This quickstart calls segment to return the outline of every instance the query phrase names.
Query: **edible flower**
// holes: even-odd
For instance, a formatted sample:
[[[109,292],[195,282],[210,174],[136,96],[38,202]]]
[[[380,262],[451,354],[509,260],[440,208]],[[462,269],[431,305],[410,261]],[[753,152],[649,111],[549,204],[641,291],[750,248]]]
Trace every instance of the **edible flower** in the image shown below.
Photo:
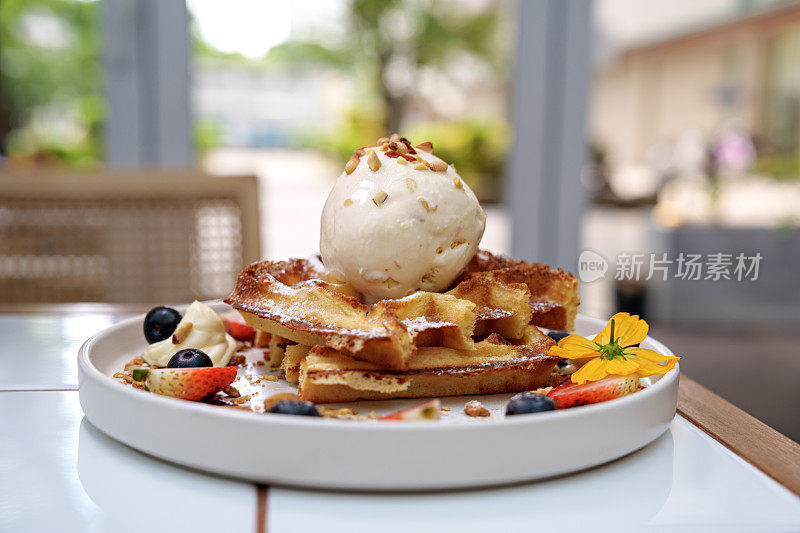
[[[637,315],[632,316],[627,313],[617,313],[609,321],[603,330],[591,340],[576,334],[572,334],[560,340],[557,345],[550,348],[547,354],[581,362],[588,359],[571,377],[572,382],[579,384],[601,380],[609,376],[626,376],[635,375],[639,378],[666,373],[673,368],[680,357],[662,355],[652,350],[638,347],[648,334],[648,324]]]

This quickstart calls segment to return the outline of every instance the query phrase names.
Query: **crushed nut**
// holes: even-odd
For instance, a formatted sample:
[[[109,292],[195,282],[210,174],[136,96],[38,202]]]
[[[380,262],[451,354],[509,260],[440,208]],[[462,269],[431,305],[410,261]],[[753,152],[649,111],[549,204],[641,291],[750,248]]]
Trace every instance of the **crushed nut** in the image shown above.
[[[543,387],[530,392],[535,394],[539,394],[546,395],[554,389],[554,387],[553,387],[547,386],[549,387]]]
[[[421,205],[425,210],[428,213],[432,212],[431,211],[430,207],[427,201],[423,198],[419,198],[419,200],[418,200]]]
[[[446,411],[449,412],[451,410],[450,407],[446,406],[442,406],[441,409],[442,411]]]
[[[279,401],[290,400],[299,400],[299,398],[296,394],[290,393],[278,393],[271,396],[264,400],[264,408],[266,412],[274,405]]]
[[[260,381],[264,381],[277,382],[278,380],[277,376],[271,375],[264,375],[260,377]]]
[[[193,327],[193,322],[182,321],[178,326],[174,332],[172,338],[172,343],[177,345],[183,343],[186,339],[191,331]]]
[[[486,417],[490,416],[490,412],[483,404],[476,400],[465,403],[464,413],[471,417]]]
[[[460,179],[459,177],[455,177],[453,181],[454,186],[459,189],[463,189],[463,183]]]
[[[348,408],[342,408],[336,409],[330,408],[323,406],[319,406],[320,413],[323,417],[334,418],[354,416],[358,414],[359,411]]]
[[[385,143],[388,143],[390,138],[384,137],[378,139],[377,144],[379,146]]]
[[[373,172],[377,171],[381,167],[381,163],[376,153],[375,152],[371,152],[368,158],[367,163],[369,167]]]
[[[373,410],[374,411],[370,411],[368,419],[377,419],[377,415],[375,411]]]
[[[398,144],[396,149],[395,150],[398,154],[402,155],[408,153],[408,147],[402,142]]]
[[[431,142],[425,142],[421,143],[414,148],[416,148],[429,153],[433,153],[433,147]]]
[[[390,142],[396,142],[401,140],[401,137],[396,133],[392,133],[389,139]]]
[[[360,158],[360,157],[365,155],[366,153],[364,149],[365,148],[359,148],[355,150],[354,151],[355,156]]]
[[[241,397],[241,393],[234,387],[229,385],[229,386],[224,389],[223,392],[227,395],[233,398],[237,398]]]
[[[238,366],[242,365],[246,362],[246,358],[244,355],[238,354],[234,354],[230,359],[227,366]]]
[[[359,163],[359,159],[355,156],[348,160],[348,161],[345,167],[345,171],[348,175],[353,173],[357,167]]]
[[[428,170],[428,164],[424,162],[420,162],[416,164],[415,164],[413,168],[416,170]]]
[[[443,252],[443,248],[441,246],[436,249],[436,254],[442,254]]]
[[[373,202],[374,202],[376,206],[380,206],[388,197],[388,194],[384,191],[379,191],[373,198]]]
[[[346,207],[352,204],[353,202],[351,198],[348,198],[344,200],[343,205]]]
[[[417,182],[412,178],[405,178],[404,182],[408,189],[412,192],[414,192],[417,186]]]
[[[408,161],[404,158],[403,157],[399,157],[398,159],[397,157],[397,163],[401,165],[407,165]]]
[[[448,168],[448,164],[442,161],[435,161],[430,164],[430,166],[431,170],[435,171],[440,172],[446,171]]]

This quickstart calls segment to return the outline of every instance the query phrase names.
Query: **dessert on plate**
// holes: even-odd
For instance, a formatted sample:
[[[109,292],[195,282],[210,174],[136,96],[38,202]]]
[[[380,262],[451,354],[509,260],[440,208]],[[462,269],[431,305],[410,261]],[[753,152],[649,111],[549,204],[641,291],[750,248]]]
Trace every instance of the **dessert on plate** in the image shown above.
[[[242,404],[230,372],[219,371],[241,361],[248,350],[264,350],[264,362],[280,372],[281,382],[294,387],[264,405],[271,413],[320,414],[315,404],[521,392],[508,403],[507,415],[544,411],[610,399],[638,390],[639,377],[666,372],[674,360],[637,347],[647,332],[646,324],[636,317],[617,315],[593,342],[566,333],[573,329],[579,303],[577,278],[562,269],[502,256],[478,249],[487,219],[476,197],[454,167],[434,155],[431,143],[414,144],[395,134],[369,147],[357,148],[330,192],[321,217],[320,253],[305,259],[257,262],[243,269],[227,302],[241,317],[221,317],[202,303],[194,302],[183,316],[156,307],[144,322],[150,347],[119,376],[140,388],[188,399],[203,393],[224,403]],[[393,414],[389,419],[428,418],[438,404],[434,401]],[[479,402],[471,401],[465,412],[486,416]],[[573,384],[579,372],[588,379]],[[199,382],[204,386],[191,389],[187,383]]]

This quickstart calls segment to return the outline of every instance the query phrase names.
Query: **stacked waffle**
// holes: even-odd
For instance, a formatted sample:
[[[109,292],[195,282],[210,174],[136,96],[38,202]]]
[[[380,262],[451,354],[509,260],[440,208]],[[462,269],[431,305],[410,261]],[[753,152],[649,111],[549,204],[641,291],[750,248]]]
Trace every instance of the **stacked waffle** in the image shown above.
[[[404,298],[380,301],[370,306],[364,305],[361,295],[350,286],[330,276],[317,258],[254,262],[240,274],[232,295],[224,300],[238,310],[249,325],[269,334],[269,363],[284,368],[288,382],[298,383],[301,399],[320,403],[397,398],[411,398],[524,391],[554,384],[557,358],[545,355],[554,342],[536,326],[571,331],[579,302],[575,277],[563,270],[479,252],[451,288],[443,294],[419,291]]]

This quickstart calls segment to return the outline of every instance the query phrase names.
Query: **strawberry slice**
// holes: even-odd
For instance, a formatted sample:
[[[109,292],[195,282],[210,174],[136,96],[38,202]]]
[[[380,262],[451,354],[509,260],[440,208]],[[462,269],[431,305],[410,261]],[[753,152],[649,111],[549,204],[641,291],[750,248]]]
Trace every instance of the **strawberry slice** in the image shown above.
[[[135,380],[140,381],[144,380],[148,390],[156,394],[192,401],[196,401],[223,390],[235,380],[237,375],[237,367],[229,366],[225,367],[172,368],[152,369],[135,369],[132,373]]]
[[[230,334],[235,339],[239,341],[253,342],[256,335],[256,330],[245,323],[244,319],[237,313],[235,314],[231,313],[220,317],[224,325],[226,332]]]
[[[441,407],[441,403],[439,399],[435,399],[419,405],[405,409],[396,412],[379,418],[379,420],[438,420],[440,417]]]
[[[561,409],[611,400],[636,392],[639,386],[639,379],[635,376],[605,378],[595,382],[589,382],[579,385],[571,382],[567,382],[555,388],[546,395],[554,401],[557,409]]]

